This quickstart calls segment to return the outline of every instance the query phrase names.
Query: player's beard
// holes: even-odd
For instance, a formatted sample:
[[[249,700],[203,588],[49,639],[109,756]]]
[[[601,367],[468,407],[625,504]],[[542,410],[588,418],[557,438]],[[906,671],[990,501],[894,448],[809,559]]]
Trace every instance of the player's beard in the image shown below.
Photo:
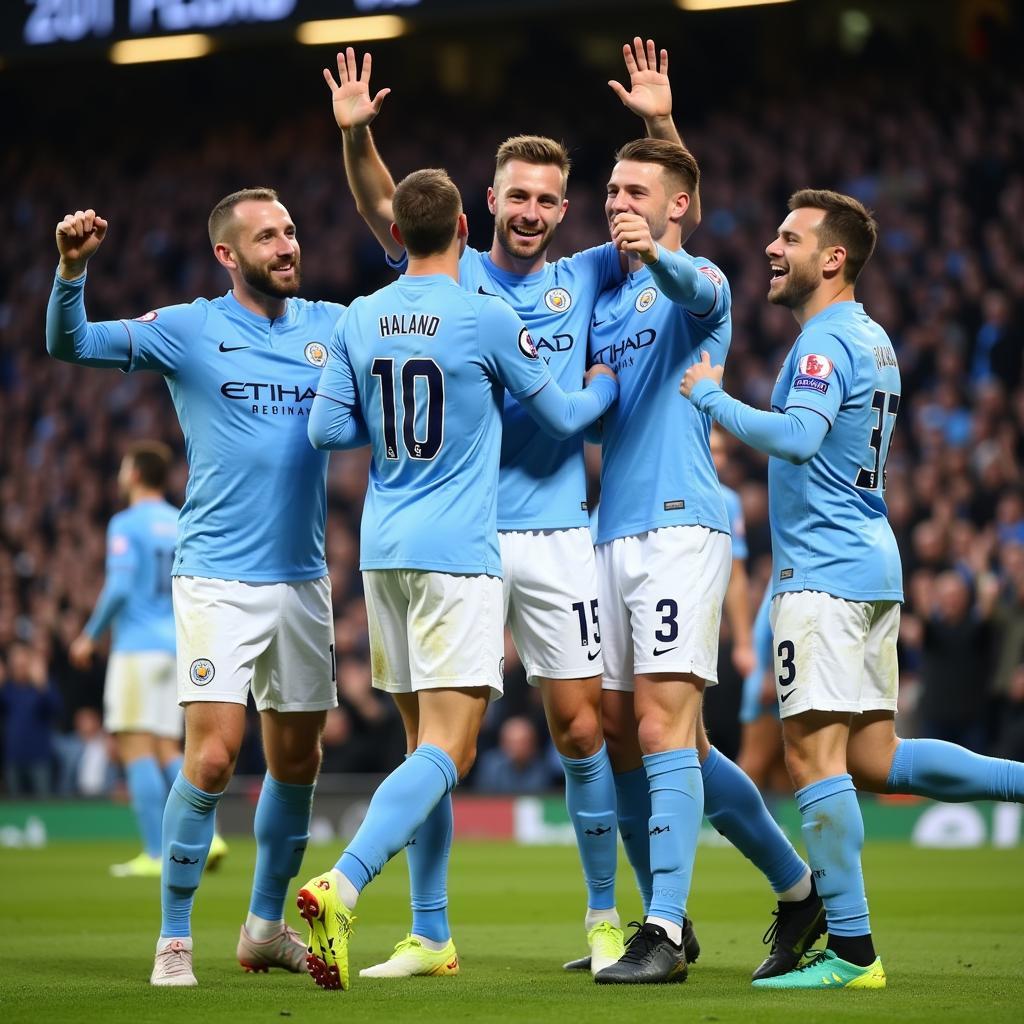
[[[273,298],[290,298],[299,292],[301,276],[300,255],[297,251],[292,259],[293,273],[292,280],[287,283],[279,281],[274,278],[271,265],[262,265],[248,262],[241,255],[236,253],[236,257],[243,280],[254,291]]]
[[[535,258],[545,252],[553,239],[557,224],[551,226],[540,235],[528,242],[517,238],[512,232],[510,221],[496,221],[495,230],[499,244],[510,258],[522,260]]]
[[[791,262],[783,284],[779,289],[771,287],[767,297],[769,302],[792,309],[802,307],[808,298],[818,287],[820,280],[815,265],[815,260],[811,259],[803,263],[795,264]]]

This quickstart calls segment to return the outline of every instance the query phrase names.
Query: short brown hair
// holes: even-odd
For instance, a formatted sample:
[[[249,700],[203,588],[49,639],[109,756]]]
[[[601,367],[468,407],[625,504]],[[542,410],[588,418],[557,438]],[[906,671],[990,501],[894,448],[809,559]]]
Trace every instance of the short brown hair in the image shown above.
[[[496,153],[495,177],[512,159],[535,165],[551,165],[559,167],[562,177],[563,193],[571,167],[571,160],[567,149],[564,144],[548,137],[532,135],[518,135],[506,139],[499,147]]]
[[[458,218],[462,211],[462,203],[460,193],[444,169],[429,168],[412,172],[399,182],[392,199],[393,214],[409,256],[422,257],[443,252],[451,242],[456,232]]]
[[[208,230],[211,244],[215,246],[223,240],[227,227],[231,220],[235,206],[244,201],[250,200],[271,202],[278,201],[278,194],[275,189],[268,187],[255,187],[238,190],[224,197],[215,205],[208,219]]]
[[[878,227],[871,212],[855,198],[829,190],[803,189],[793,193],[788,202],[789,211],[804,208],[822,209],[826,214],[817,229],[819,248],[841,244],[846,250],[847,255],[844,267],[844,279],[851,284],[855,282],[864,266],[873,253],[877,238]]]
[[[129,448],[126,454],[143,485],[148,488],[163,491],[173,458],[171,449],[161,442],[148,440],[134,443]]]
[[[627,160],[637,162],[658,164],[671,176],[683,186],[682,190],[693,196],[699,186],[700,174],[699,167],[691,152],[683,145],[652,138],[640,138],[624,145],[615,153],[615,162]]]

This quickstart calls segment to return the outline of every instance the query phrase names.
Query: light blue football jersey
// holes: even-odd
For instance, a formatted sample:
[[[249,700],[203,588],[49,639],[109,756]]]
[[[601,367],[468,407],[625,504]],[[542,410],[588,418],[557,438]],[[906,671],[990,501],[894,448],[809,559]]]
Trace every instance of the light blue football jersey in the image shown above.
[[[498,296],[511,306],[526,324],[538,351],[565,392],[580,389],[587,366],[587,337],[594,306],[600,293],[623,279],[620,257],[611,242],[546,264],[541,270],[529,275],[519,275],[498,268],[487,254],[467,247],[460,261],[460,283],[467,291]],[[498,530],[532,530],[573,528],[587,525],[586,480],[582,435],[559,441],[544,434],[522,406],[510,394],[505,394],[498,499]]]
[[[730,526],[733,559],[747,560],[749,554],[741,498],[737,492],[722,484],[722,493]]]
[[[327,344],[343,305],[290,298],[284,315],[272,321],[245,308],[231,294],[156,310],[134,319],[87,324],[83,295],[85,276],[69,283],[57,276],[47,313],[47,345],[56,357],[88,365],[155,371],[164,375],[184,434],[189,470],[185,501],[179,517],[179,543],[173,574],[259,582],[305,581],[326,575],[324,544],[328,453],[314,450],[307,439],[307,416],[327,354]]]
[[[451,573],[502,576],[496,520],[504,390],[522,398],[536,393],[552,380],[547,365],[537,354],[525,325],[503,300],[467,291],[448,275],[405,276],[373,294],[353,302],[331,339],[330,361],[317,391],[344,406],[359,408],[369,435],[373,454],[361,528],[360,567],[365,570],[399,568]]]
[[[798,407],[812,410],[825,418],[831,427],[816,455],[801,466],[773,457],[769,463],[769,505],[773,550],[773,593],[812,590],[855,601],[903,600],[901,560],[884,501],[885,466],[900,401],[900,375],[893,347],[883,329],[870,319],[859,302],[837,302],[808,320],[785,361],[771,397],[775,412]]]
[[[607,364],[619,375],[619,401],[602,418],[601,509],[597,542],[601,543],[671,525],[701,525],[728,534],[729,521],[710,451],[710,419],[679,394],[679,382],[690,364],[699,363],[704,350],[715,364],[725,363],[731,339],[731,299],[728,283],[719,270],[706,259],[680,252],[678,256],[688,259],[714,284],[714,303],[703,316],[693,315],[666,297],[655,284],[647,266],[629,274],[621,286],[601,294],[596,305],[590,336],[590,362]]]
[[[96,640],[109,625],[112,631],[111,650],[115,652],[175,651],[175,631],[171,593],[171,579],[176,546],[178,509],[162,499],[147,499],[136,503],[112,517],[107,530],[106,578],[103,590],[84,632]]]

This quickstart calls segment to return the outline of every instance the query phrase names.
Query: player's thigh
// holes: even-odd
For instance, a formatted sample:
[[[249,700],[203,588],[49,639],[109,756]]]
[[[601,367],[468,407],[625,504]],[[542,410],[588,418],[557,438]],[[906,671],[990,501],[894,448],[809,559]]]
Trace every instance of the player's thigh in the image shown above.
[[[273,778],[282,783],[307,785],[315,781],[320,762],[320,738],[326,718],[326,710],[295,712],[282,712],[267,708],[260,714],[263,743],[268,770]]]
[[[412,691],[420,694],[433,689],[489,687],[493,699],[500,698],[503,688],[504,650],[503,600],[501,579],[486,575],[462,575],[401,569],[408,594],[408,653]],[[424,705],[421,697],[421,732],[424,725]]]
[[[680,677],[695,676],[712,685],[716,683],[722,605],[731,570],[731,544],[729,535],[700,526],[680,526],[655,529],[635,537],[625,538],[619,580],[624,600],[630,612],[635,674],[668,674]]]
[[[794,784],[798,788],[847,772],[847,749],[852,715],[842,711],[808,710],[783,719],[786,764]]]
[[[325,576],[318,579],[274,584],[277,595],[278,610],[273,641],[255,663],[253,680],[253,696],[258,709],[292,713],[322,712],[337,706],[337,693],[333,615],[330,580]]]
[[[602,647],[603,673],[603,686],[607,691],[632,693],[634,685],[633,646],[630,613],[623,598],[621,586],[622,566],[626,537],[599,544],[595,550]]]
[[[392,693],[391,695],[398,710],[402,721],[406,737],[406,752],[411,753],[419,743],[419,705],[418,696],[414,693]]]
[[[363,572],[363,588],[367,614],[368,638],[370,651],[372,682],[373,687],[395,695],[412,693],[409,656],[409,610],[410,598],[405,571],[397,569],[369,570]]]
[[[183,773],[188,782],[207,792],[218,792],[226,785],[233,771],[246,730],[246,706],[237,702],[203,701],[189,702],[185,708],[185,740]]]
[[[420,744],[428,744],[444,750],[453,761],[460,779],[467,774],[475,760],[477,739],[493,690],[488,686],[468,686],[455,688],[433,687],[418,692],[420,718],[419,727]]]
[[[847,755],[848,767],[858,789],[878,793],[886,792],[892,761],[899,743],[895,730],[894,711],[885,710],[865,711],[852,719]]]
[[[558,530],[502,532],[500,536],[508,626],[531,685],[537,685],[540,679],[579,679],[602,675],[603,669],[596,563],[590,532],[584,528]]]
[[[871,603],[849,601],[816,591],[800,591],[777,595],[773,600],[770,613],[773,632],[774,667],[780,716],[784,719],[810,711],[853,713],[861,711],[866,646],[872,610]]]
[[[274,584],[250,584],[238,581],[200,577],[178,576],[172,582],[177,648],[177,692],[179,704],[200,702],[246,704],[253,680],[256,663],[274,640],[278,619],[278,603]]]

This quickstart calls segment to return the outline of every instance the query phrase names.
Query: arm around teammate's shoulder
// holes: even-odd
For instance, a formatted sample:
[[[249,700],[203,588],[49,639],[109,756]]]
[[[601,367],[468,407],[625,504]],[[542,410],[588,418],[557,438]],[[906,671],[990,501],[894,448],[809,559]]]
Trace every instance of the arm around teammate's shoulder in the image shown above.
[[[355,304],[345,311],[336,323],[329,345],[328,361],[321,375],[310,411],[306,434],[313,447],[320,450],[344,450],[361,447],[371,442],[361,413],[355,379],[345,341],[345,329],[351,318]]]

